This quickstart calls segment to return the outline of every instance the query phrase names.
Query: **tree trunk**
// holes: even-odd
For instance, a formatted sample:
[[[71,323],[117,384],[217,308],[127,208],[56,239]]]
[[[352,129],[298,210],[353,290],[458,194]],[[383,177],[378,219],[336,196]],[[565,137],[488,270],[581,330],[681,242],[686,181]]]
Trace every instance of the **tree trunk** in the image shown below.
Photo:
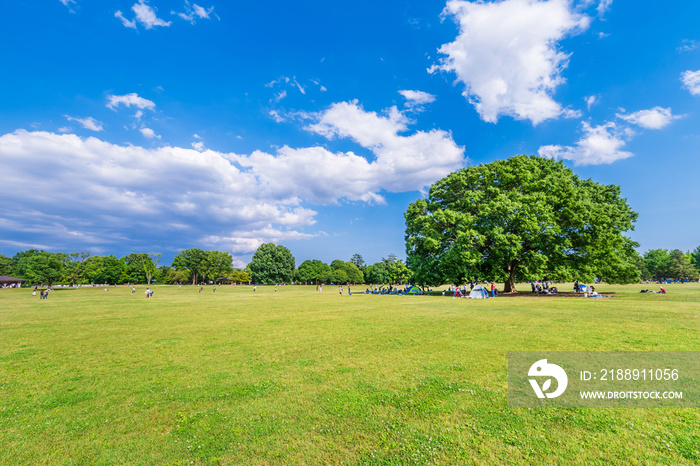
[[[506,270],[509,275],[504,285],[504,293],[516,293],[517,291],[515,287],[515,275],[516,265],[510,264]]]

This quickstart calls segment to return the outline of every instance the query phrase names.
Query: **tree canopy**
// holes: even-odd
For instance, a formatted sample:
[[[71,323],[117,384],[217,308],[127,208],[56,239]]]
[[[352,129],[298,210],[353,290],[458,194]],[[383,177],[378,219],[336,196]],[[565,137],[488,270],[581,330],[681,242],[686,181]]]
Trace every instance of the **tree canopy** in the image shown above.
[[[646,252],[641,260],[640,269],[643,278],[652,278],[657,281],[665,279],[697,279],[700,274],[700,269],[693,262],[694,256],[694,252],[684,253],[680,250],[676,249],[671,251],[664,249],[654,249]]]
[[[305,260],[299,267],[296,273],[295,278],[296,281],[306,283],[312,283],[316,284],[323,283],[330,279],[332,271],[330,266],[319,260]]]
[[[25,266],[25,274],[31,281],[46,285],[50,287],[53,283],[58,282],[62,275],[66,253],[53,253],[42,251],[27,258]]]
[[[173,260],[172,267],[178,270],[185,270],[189,271],[191,276],[193,285],[199,282],[200,276],[204,270],[205,253],[202,249],[194,248],[181,250]]]
[[[250,271],[253,282],[264,284],[287,283],[293,281],[295,266],[295,261],[290,251],[286,247],[269,243],[263,243],[255,252],[248,267]]]
[[[202,273],[210,280],[214,282],[218,282],[228,277],[233,271],[233,267],[232,265],[233,259],[231,253],[213,250],[209,250],[205,252],[202,267]]]
[[[613,185],[602,185],[589,180],[582,180],[560,162],[541,157],[524,155],[456,171],[434,184],[427,199],[421,199],[411,204],[405,214],[407,261],[416,282],[437,285],[445,283],[460,283],[475,279],[504,280],[506,292],[515,291],[515,280],[550,279],[577,279],[589,281],[596,277],[611,282],[625,283],[638,280],[636,244],[623,234],[632,229],[637,215],[620,195],[620,187]]]

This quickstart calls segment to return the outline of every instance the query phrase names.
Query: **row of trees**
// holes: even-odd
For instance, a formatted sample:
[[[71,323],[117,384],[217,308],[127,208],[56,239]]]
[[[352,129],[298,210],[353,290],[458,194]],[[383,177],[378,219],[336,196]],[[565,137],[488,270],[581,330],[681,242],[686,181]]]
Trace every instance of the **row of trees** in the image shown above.
[[[249,274],[245,271],[234,269],[232,265],[232,257],[229,253],[218,251],[206,251],[195,249],[181,251],[173,262],[173,266],[158,266],[162,254],[148,253],[134,253],[118,258],[114,255],[100,256],[85,252],[65,253],[55,253],[32,249],[19,252],[11,258],[0,255],[0,275],[13,276],[26,279],[32,285],[50,286],[55,283],[82,284],[152,283],[152,282],[176,284],[209,280],[215,282],[225,279],[240,282],[249,280]]]
[[[266,243],[259,247],[246,271],[232,267],[232,256],[228,253],[213,250],[209,251],[193,248],[180,251],[173,261],[172,266],[158,266],[160,254],[133,253],[120,258],[113,255],[103,256],[93,256],[86,252],[72,253],[54,253],[33,249],[20,252],[11,258],[0,255],[0,275],[9,275],[24,278],[31,284],[50,286],[55,283],[85,284],[90,283],[149,283],[153,281],[171,284],[231,281],[236,282],[251,282],[264,284],[287,283],[329,284],[334,283],[363,283],[372,284],[413,282],[422,285],[421,275],[411,270],[393,254],[372,265],[366,264],[361,255],[355,254],[349,261],[335,260],[328,264],[318,260],[305,260],[297,269],[291,252],[283,246]],[[636,265],[640,279],[700,279],[700,246],[693,251],[685,253],[679,250],[654,249],[637,258]],[[475,275],[471,280],[489,278]]]
[[[652,279],[658,281],[665,279],[698,279],[700,276],[700,246],[693,251],[685,253],[677,249],[671,251],[664,249],[656,249],[648,251],[637,262],[640,273],[642,279]]]
[[[295,269],[295,259],[286,247],[269,243],[259,246],[246,270],[237,269],[232,266],[232,256],[225,252],[192,248],[180,251],[174,258],[171,266],[157,266],[162,255],[150,253],[135,253],[119,258],[113,255],[101,256],[85,252],[67,253],[55,253],[33,249],[19,252],[12,258],[0,255],[0,275],[13,276],[26,279],[32,285],[50,286],[56,283],[76,284],[159,283],[179,284],[228,281],[233,282],[251,282],[263,284],[288,283],[294,282],[319,284],[340,283],[398,283],[408,281],[412,272],[394,255],[368,266],[358,253],[350,261],[334,260],[330,265],[318,260],[307,260]]]
[[[26,279],[30,284],[45,285],[50,286],[55,283],[69,283],[73,285],[88,283],[114,283],[127,282],[150,283],[156,275],[160,277],[165,271],[158,268],[160,254],[133,253],[118,259],[115,255],[103,256],[94,256],[86,252],[65,253],[59,252],[55,253],[34,249],[19,252],[11,258],[0,255],[0,274],[14,276]]]
[[[366,283],[370,284],[393,283],[404,283],[410,280],[411,272],[401,260],[397,260],[393,255],[388,258],[382,258],[382,261],[371,265],[366,265],[360,255],[356,253],[350,261],[335,260],[328,265],[318,260],[307,260],[301,264],[295,274],[295,281],[302,283],[324,284],[331,283]]]
[[[412,274],[405,264],[393,254],[372,265],[367,265],[360,254],[355,254],[350,261],[334,260],[329,265],[319,260],[306,260],[295,269],[295,260],[292,254],[286,247],[269,243],[264,243],[256,250],[248,267],[253,282],[265,284],[286,283],[292,282],[313,284],[348,283],[403,283],[408,281]]]

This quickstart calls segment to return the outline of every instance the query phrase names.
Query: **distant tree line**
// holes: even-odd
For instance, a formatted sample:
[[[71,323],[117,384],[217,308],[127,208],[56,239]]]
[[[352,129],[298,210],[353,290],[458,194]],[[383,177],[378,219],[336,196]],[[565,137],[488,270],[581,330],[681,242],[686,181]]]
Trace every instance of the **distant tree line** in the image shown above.
[[[152,283],[179,284],[221,283],[226,282],[266,284],[288,283],[323,284],[367,283],[372,284],[408,282],[413,274],[405,264],[393,254],[372,265],[367,265],[361,255],[355,254],[349,261],[335,260],[328,264],[318,260],[306,260],[296,269],[294,257],[286,247],[265,242],[256,250],[250,264],[244,269],[234,268],[231,254],[221,251],[192,248],[179,251],[170,265],[158,265],[162,254],[148,253],[132,253],[120,258],[114,255],[93,255],[87,252],[63,253],[32,249],[19,252],[12,257],[0,256],[0,274],[25,279],[27,285],[51,286],[58,283],[71,285],[88,284],[148,284]]]
[[[245,270],[235,269],[232,265],[232,256],[227,252],[190,249],[180,251],[171,266],[159,265],[161,254],[151,253],[134,253],[118,258],[114,255],[99,256],[85,252],[63,253],[31,249],[19,252],[10,258],[0,254],[0,275],[12,276],[25,279],[28,285],[50,286],[59,283],[75,285],[80,284],[112,284],[131,283],[148,284],[153,282],[171,284],[232,281],[241,282],[249,282],[249,275]]]
[[[700,245],[693,251],[685,253],[677,249],[671,251],[664,249],[655,249],[647,251],[637,262],[637,266],[640,272],[641,278],[646,280],[650,279],[661,281],[665,279],[686,279],[695,280],[700,278]]]
[[[24,278],[28,285],[50,286],[59,283],[75,285],[80,284],[162,283],[167,284],[179,284],[220,283],[224,282],[270,284],[284,283],[327,284],[363,283],[367,284],[404,283],[425,284],[421,280],[423,269],[412,270],[393,254],[369,266],[360,254],[353,255],[349,261],[335,260],[328,264],[320,260],[306,260],[295,269],[295,259],[286,247],[265,242],[254,254],[251,262],[244,270],[232,267],[232,256],[225,252],[192,248],[180,251],[173,260],[172,266],[158,265],[162,255],[153,253],[134,253],[118,258],[114,255],[100,256],[85,252],[65,253],[55,253],[33,249],[19,252],[12,257],[0,256],[0,275]],[[638,256],[636,267],[642,280],[652,279],[657,281],[682,279],[697,280],[700,276],[700,245],[694,251],[684,252],[677,250],[655,249]]]
[[[360,254],[355,254],[349,261],[333,260],[329,265],[318,259],[304,261],[296,269],[294,257],[286,247],[269,243],[264,243],[256,250],[248,267],[253,283],[268,284],[285,283],[318,284],[331,284],[360,283],[374,284],[389,283],[404,283],[408,282],[412,274],[405,264],[393,254],[372,265],[367,265]]]

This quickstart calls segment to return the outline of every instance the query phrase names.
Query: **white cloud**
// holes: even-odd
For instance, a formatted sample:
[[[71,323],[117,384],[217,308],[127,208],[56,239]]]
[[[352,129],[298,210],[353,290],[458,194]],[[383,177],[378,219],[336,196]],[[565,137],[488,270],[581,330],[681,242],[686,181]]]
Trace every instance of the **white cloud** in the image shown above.
[[[271,242],[278,243],[283,241],[309,239],[319,236],[319,234],[304,233],[292,230],[282,230],[269,226],[258,230],[250,231],[242,230],[231,232],[231,236],[219,236],[213,235],[203,238],[202,242],[207,245],[223,247],[235,253],[240,253],[244,254],[256,250],[259,246],[265,242]]]
[[[609,164],[632,156],[632,153],[621,150],[633,133],[627,129],[621,129],[611,122],[597,126],[592,126],[586,122],[581,122],[584,136],[572,146],[549,145],[540,147],[538,151],[538,155],[550,158],[572,160],[575,165],[590,165]]]
[[[113,110],[120,105],[123,105],[129,108],[133,106],[140,109],[155,110],[155,103],[139,96],[135,93],[130,93],[125,95],[108,95],[107,98],[108,102],[106,106]],[[142,116],[138,111],[136,117],[139,118]]]
[[[327,88],[325,86],[321,85],[320,81],[316,79],[312,79],[311,82],[317,86],[318,86],[320,91],[322,92],[326,92],[327,90]]]
[[[75,13],[76,12],[72,9],[71,4],[77,4],[76,0],[59,0],[63,5],[69,8],[69,12],[71,13]]]
[[[616,114],[617,117],[631,123],[646,129],[661,129],[669,125],[673,120],[681,118],[683,117],[673,115],[670,108],[663,108],[658,106],[651,109],[643,110],[629,114],[620,113]]]
[[[689,90],[692,95],[700,95],[700,70],[694,71],[689,70],[682,73],[681,79],[685,88]]]
[[[283,99],[286,98],[287,94],[286,90],[282,90],[282,91],[278,93],[275,97],[275,102],[279,102]]]
[[[339,175],[335,183],[348,184],[346,189],[350,199],[377,199],[379,189],[385,189],[394,192],[420,190],[464,164],[464,149],[456,144],[449,133],[441,130],[422,131],[406,136],[398,134],[406,131],[411,121],[394,107],[387,110],[385,117],[372,112],[367,112],[355,101],[335,104],[317,116],[317,122],[306,127],[308,131],[320,134],[329,139],[336,137],[350,138],[373,153],[375,160],[370,163],[351,152],[338,157],[339,165],[347,165],[347,180],[343,180]],[[305,153],[304,158],[316,159],[316,164],[324,165],[330,160],[325,154],[313,153]],[[357,177],[358,187],[352,187],[353,177]],[[329,165],[327,169],[334,173],[336,168]],[[365,189],[357,189],[362,185]]]
[[[121,11],[117,11],[114,16],[120,19],[125,27],[135,29],[137,20],[146,29],[151,29],[158,26],[165,27],[169,27],[172,23],[169,21],[165,21],[157,17],[156,9],[147,4],[146,0],[140,0],[140,2],[133,5],[131,9],[135,14],[134,20],[129,20],[125,18]]]
[[[0,196],[18,200],[0,206],[0,219],[17,224],[12,231],[32,231],[45,237],[54,232],[65,232],[66,241],[75,239],[78,231],[92,244],[106,244],[140,239],[145,235],[153,235],[148,242],[161,241],[177,227],[177,235],[184,235],[194,241],[213,235],[229,238],[235,237],[235,232],[259,232],[258,240],[271,240],[265,233],[275,232],[274,237],[296,237],[301,227],[314,225],[315,211],[299,206],[299,199],[284,199],[266,196],[261,191],[255,174],[242,171],[229,162],[229,155],[207,150],[203,152],[175,147],[148,149],[136,146],[119,146],[94,138],[21,130],[0,136],[0,170],[4,175],[0,188]],[[61,241],[57,240],[53,246],[58,248]]]
[[[151,139],[155,138],[159,139],[162,137],[159,135],[155,134],[154,130],[150,128],[144,126],[139,129],[139,130],[143,136],[149,139]]]
[[[81,124],[85,128],[96,132],[103,131],[103,122],[98,121],[91,117],[84,118],[80,118],[72,117],[68,115],[64,115],[67,120],[71,121],[75,121]]]
[[[600,0],[597,9],[599,15],[602,16],[609,10],[612,4],[613,0]]]
[[[275,122],[280,123],[285,121],[285,118],[280,115],[278,111],[273,109],[274,110],[270,110],[269,115],[273,118]]]
[[[295,88],[303,95],[306,95],[307,92],[305,87],[294,77],[281,76],[281,77],[270,82],[265,84],[265,87],[274,88],[278,86],[284,87]],[[279,101],[287,96],[287,92],[284,88],[275,96],[275,100]],[[320,81],[311,78],[310,82],[320,87],[321,92],[325,92],[326,88],[324,86],[320,85]]]
[[[128,28],[137,29],[135,18],[134,20],[128,20],[123,14],[120,10],[117,10],[114,15],[116,18],[120,19],[123,25]]]
[[[456,73],[458,81],[466,85],[463,94],[476,109],[482,119],[489,122],[497,122],[499,115],[508,115],[518,119],[529,119],[534,125],[549,119],[567,115],[565,109],[551,97],[554,89],[565,81],[561,74],[566,67],[569,56],[557,49],[557,42],[567,37],[581,32],[589,26],[590,18],[573,10],[568,0],[552,0],[545,2],[534,0],[507,0],[495,3],[473,3],[457,0],[450,0],[442,14],[454,16],[460,27],[459,35],[454,42],[442,45],[438,52],[444,55],[439,64],[431,67],[430,72],[438,70]]]
[[[190,5],[189,1],[185,1],[185,12],[179,12],[171,11],[171,14],[176,14],[181,18],[195,25],[196,19],[210,19],[210,16],[213,12],[214,8],[213,6],[207,9],[204,8],[196,4]]]
[[[435,101],[435,96],[426,92],[413,90],[400,90],[399,92],[407,101],[405,105],[410,108],[426,105]]]
[[[166,147],[151,149],[132,145],[120,146],[93,137],[83,138],[74,135],[22,130],[0,136],[0,170],[3,174],[0,195],[18,201],[0,206],[0,220],[19,224],[12,231],[36,230],[31,234],[54,235],[56,247],[76,241],[94,246],[141,241],[153,244],[176,236],[228,246],[233,253],[250,254],[261,242],[306,239],[319,233],[304,230],[315,223],[316,212],[301,203],[332,204],[343,200],[383,202],[382,191],[398,192],[422,189],[464,164],[464,149],[456,145],[449,133],[438,130],[427,132],[419,131],[406,135],[410,121],[393,106],[382,115],[365,111],[355,102],[335,104],[323,112],[304,116],[313,122],[307,129],[328,138],[350,138],[370,151],[375,159],[369,160],[352,152],[333,152],[323,147],[281,148],[273,153],[256,151],[248,155],[222,153],[206,149],[201,141],[193,142],[192,148]]]
[[[697,48],[697,44],[695,40],[684,39],[681,41],[681,45],[676,49],[680,52],[687,52],[695,50]]]
[[[599,101],[599,97],[595,95],[590,95],[592,96],[585,97],[584,99],[587,105],[588,110],[590,110],[592,106],[598,103]]]
[[[131,9],[136,13],[136,18],[147,30],[157,26],[167,27],[171,25],[171,22],[164,21],[158,18],[156,14],[156,10],[148,5],[145,0],[141,0],[139,4],[134,4]]]

